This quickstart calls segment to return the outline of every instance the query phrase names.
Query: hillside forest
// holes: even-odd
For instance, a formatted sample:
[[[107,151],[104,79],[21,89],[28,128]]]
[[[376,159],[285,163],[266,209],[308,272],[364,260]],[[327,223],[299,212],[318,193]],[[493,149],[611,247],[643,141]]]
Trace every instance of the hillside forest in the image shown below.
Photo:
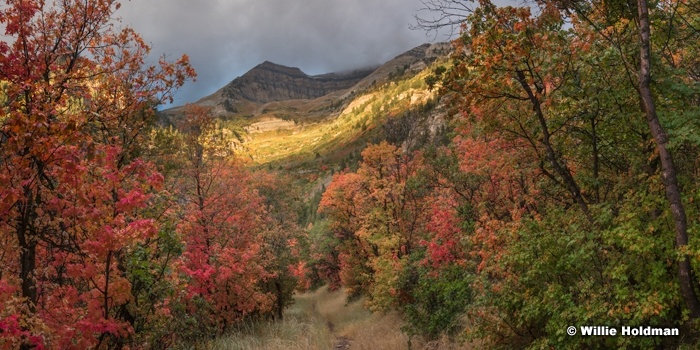
[[[449,339],[456,344],[471,342],[492,349],[694,348],[700,344],[700,7],[698,0],[532,0],[521,7],[497,6],[489,1],[425,0],[436,20],[417,19],[423,29],[457,25],[450,52],[414,72],[404,66],[323,108],[293,132],[250,133],[249,117],[221,118],[207,105],[191,104],[166,117],[158,111],[186,81],[196,78],[187,56],[147,65],[150,48],[134,30],[117,23],[119,4],[113,0],[6,0],[0,8],[0,22],[9,40],[0,42],[0,349],[155,349],[199,347],[210,339],[237,331],[242,323],[260,320],[280,321],[298,293],[324,286],[342,290],[373,312],[398,314],[409,339]],[[678,328],[679,336],[568,336],[567,326],[585,326]],[[303,146],[312,139],[324,148],[278,149],[274,140]]]

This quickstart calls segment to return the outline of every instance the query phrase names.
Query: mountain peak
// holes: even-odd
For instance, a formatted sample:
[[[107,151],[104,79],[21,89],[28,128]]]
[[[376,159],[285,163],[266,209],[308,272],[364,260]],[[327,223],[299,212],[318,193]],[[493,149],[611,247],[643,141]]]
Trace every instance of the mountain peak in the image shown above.
[[[309,77],[298,68],[286,66],[269,61],[264,61],[256,66],[245,74],[244,76],[253,74],[254,75],[263,72],[268,71],[284,75],[304,78],[302,77]]]
[[[332,73],[314,76],[309,76],[298,68],[285,66],[268,61],[264,61],[253,68],[240,77],[236,78],[223,89],[223,96],[229,100],[245,100],[263,103],[277,101],[299,99],[314,99],[336,91],[350,88],[367,75],[371,73],[370,71],[358,71],[348,74],[336,74]]]
[[[380,66],[343,72],[329,73],[310,76],[297,67],[291,67],[265,60],[232,81],[214,94],[201,99],[196,103],[216,108],[216,115],[238,114],[251,116],[259,114],[263,109],[256,109],[266,103],[291,100],[312,100],[331,94],[336,94],[328,100],[347,97],[350,93],[363,90],[396,77],[397,73],[410,72],[417,72],[428,66],[437,57],[445,56],[451,50],[450,43],[437,43],[435,44],[423,44],[401,54]],[[177,106],[169,113],[177,113]]]

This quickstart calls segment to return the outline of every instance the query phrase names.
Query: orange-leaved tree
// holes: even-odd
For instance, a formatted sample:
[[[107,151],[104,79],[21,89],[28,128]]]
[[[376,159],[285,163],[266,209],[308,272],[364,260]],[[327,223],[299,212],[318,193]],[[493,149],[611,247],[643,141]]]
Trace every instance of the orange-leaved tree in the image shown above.
[[[341,241],[339,256],[341,282],[353,293],[364,293],[372,299],[371,306],[377,309],[384,309],[399,305],[407,295],[400,285],[399,274],[407,265],[413,252],[420,248],[420,243],[424,238],[426,224],[430,218],[431,192],[426,188],[420,175],[422,160],[420,153],[406,154],[393,145],[384,142],[369,147],[362,152],[363,159],[357,173],[352,173],[336,175],[323,196],[319,210],[329,216],[332,231]]]

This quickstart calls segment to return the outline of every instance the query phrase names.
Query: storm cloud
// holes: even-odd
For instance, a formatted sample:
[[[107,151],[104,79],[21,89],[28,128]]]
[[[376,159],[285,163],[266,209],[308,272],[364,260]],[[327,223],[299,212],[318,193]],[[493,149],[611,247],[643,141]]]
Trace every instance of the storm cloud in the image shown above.
[[[409,26],[415,23],[414,16],[422,6],[419,0],[169,0],[131,0],[122,2],[122,7],[117,13],[124,25],[132,26],[152,46],[154,59],[162,55],[174,58],[187,53],[198,74],[197,81],[189,83],[177,93],[174,106],[195,101],[212,93],[256,65],[266,60],[285,65],[298,67],[308,74],[317,74],[351,70],[380,64],[409,49],[426,42],[447,40],[447,36],[430,34],[420,30],[410,30]]]

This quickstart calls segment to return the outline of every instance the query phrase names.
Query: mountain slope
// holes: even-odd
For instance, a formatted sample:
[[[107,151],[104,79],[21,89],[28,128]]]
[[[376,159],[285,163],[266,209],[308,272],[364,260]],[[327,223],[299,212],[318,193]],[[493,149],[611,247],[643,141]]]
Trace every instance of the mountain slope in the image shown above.
[[[421,45],[397,56],[374,70],[360,70],[345,74],[333,73],[314,76],[307,75],[297,68],[283,66],[269,62],[264,62],[237,78],[215,93],[200,100],[195,104],[211,107],[213,114],[221,119],[222,127],[230,129],[242,136],[243,143],[237,152],[259,164],[282,161],[296,163],[306,160],[331,157],[335,154],[346,154],[352,151],[353,145],[376,136],[378,126],[388,118],[397,118],[412,109],[420,109],[432,99],[433,93],[428,91],[424,81],[430,72],[429,66],[440,57],[445,57],[449,50],[449,43]],[[176,120],[182,112],[182,107],[165,110],[163,114],[167,120]]]

